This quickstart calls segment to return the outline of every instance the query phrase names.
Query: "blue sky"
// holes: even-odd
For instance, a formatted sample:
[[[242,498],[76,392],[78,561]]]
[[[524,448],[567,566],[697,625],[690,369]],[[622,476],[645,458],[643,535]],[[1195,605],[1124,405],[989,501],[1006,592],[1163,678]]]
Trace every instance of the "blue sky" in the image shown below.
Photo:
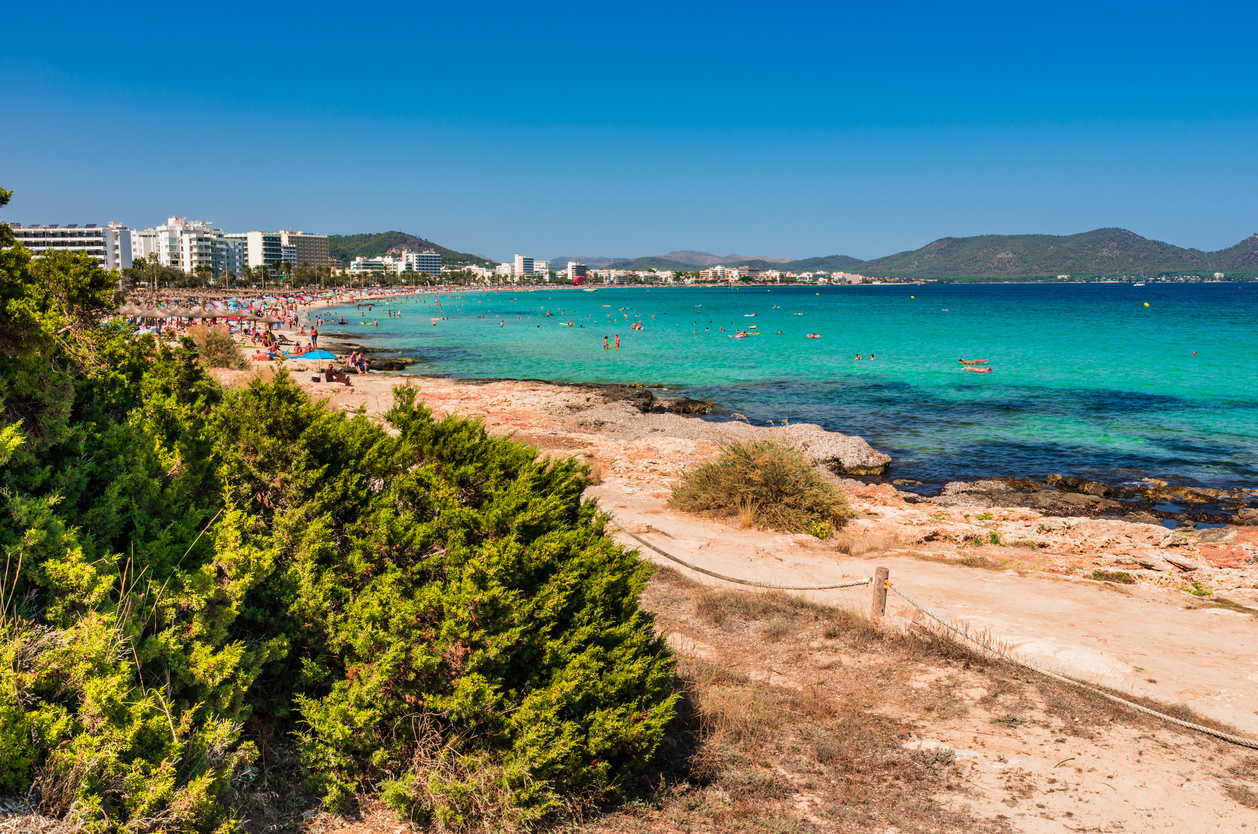
[[[234,230],[288,228],[327,233],[402,230],[487,256],[648,255],[684,248],[793,257],[840,254],[869,258],[917,247],[944,235],[1039,232],[1065,234],[1109,225],[1207,251],[1230,246],[1258,229],[1258,55],[1253,45],[1258,3],[821,4],[665,3],[224,4],[136,7],[18,4],[4,13],[5,47],[0,52],[0,185],[18,192],[2,217],[11,222],[109,222],[149,227],[176,213]]]

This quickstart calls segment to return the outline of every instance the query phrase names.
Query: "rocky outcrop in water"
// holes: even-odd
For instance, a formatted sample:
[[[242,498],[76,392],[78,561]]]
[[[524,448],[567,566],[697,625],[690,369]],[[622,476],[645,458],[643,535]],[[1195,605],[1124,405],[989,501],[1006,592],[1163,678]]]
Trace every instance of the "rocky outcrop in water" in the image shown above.
[[[939,495],[928,500],[941,506],[1006,507],[1032,508],[1051,515],[1110,516],[1140,523],[1157,524],[1174,519],[1182,528],[1192,528],[1199,524],[1258,524],[1258,508],[1248,506],[1258,500],[1258,494],[1251,490],[1231,491],[1169,484],[1157,479],[1144,479],[1138,483],[1113,486],[1083,478],[1049,474],[1042,483],[1036,480],[1001,477],[972,482],[953,482],[945,485]]]

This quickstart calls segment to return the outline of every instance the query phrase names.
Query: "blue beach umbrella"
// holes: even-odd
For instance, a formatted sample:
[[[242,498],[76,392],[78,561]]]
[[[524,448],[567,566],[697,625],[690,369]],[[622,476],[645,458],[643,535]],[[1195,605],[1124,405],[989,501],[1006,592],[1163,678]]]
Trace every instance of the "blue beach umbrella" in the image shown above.
[[[303,353],[299,356],[293,358],[308,359],[337,359],[336,355],[328,351],[322,350],[317,350]]]

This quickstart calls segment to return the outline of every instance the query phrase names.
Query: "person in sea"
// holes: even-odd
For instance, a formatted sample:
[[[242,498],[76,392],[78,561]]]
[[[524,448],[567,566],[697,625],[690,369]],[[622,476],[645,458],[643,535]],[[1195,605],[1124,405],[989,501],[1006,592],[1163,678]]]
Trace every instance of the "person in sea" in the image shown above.
[[[620,338],[618,334],[616,334],[615,337],[615,349],[619,350],[620,346]]]
[[[862,360],[862,355],[858,353],[855,357],[856,360]]]
[[[603,346],[604,350],[610,349],[609,348],[609,341],[607,336],[605,335],[603,338]]]

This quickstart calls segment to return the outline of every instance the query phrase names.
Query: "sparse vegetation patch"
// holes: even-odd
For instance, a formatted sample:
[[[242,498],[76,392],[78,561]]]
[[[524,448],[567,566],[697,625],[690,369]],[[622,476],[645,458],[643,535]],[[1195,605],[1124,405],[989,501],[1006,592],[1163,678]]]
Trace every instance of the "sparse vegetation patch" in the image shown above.
[[[831,530],[842,526],[853,514],[843,495],[794,447],[777,441],[763,440],[732,443],[724,446],[718,458],[686,472],[673,487],[670,504],[684,511],[716,517],[738,518],[745,523],[753,513],[755,523],[775,530],[829,535]]]

